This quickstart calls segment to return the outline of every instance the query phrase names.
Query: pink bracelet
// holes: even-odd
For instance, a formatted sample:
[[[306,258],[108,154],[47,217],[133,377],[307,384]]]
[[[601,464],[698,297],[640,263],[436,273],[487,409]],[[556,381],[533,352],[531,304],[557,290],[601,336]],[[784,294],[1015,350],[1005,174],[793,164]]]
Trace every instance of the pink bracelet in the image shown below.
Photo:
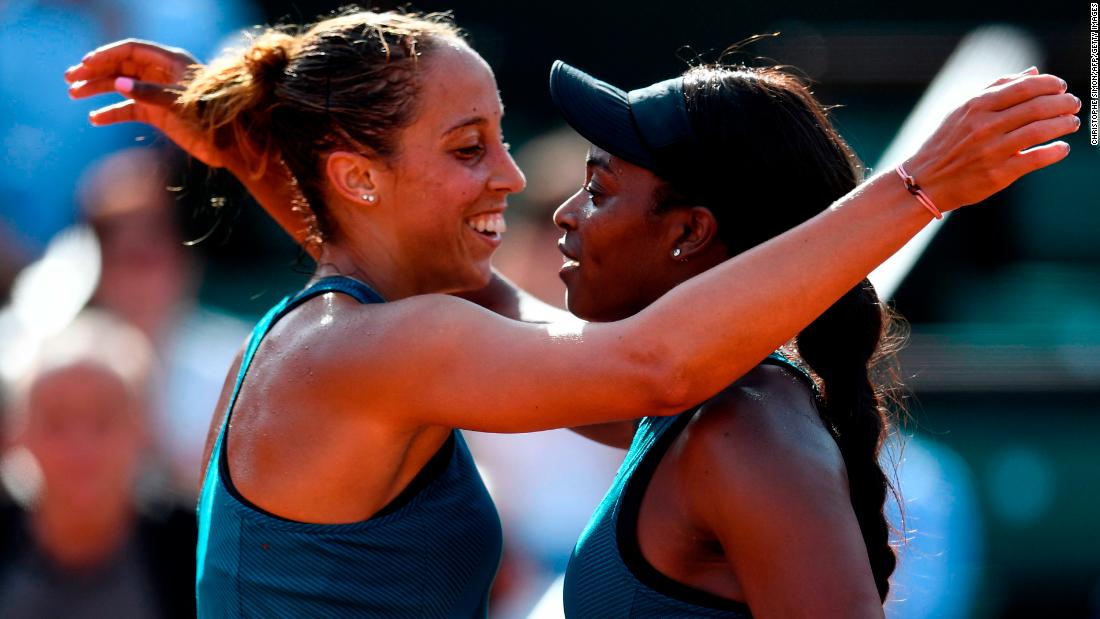
[[[901,178],[905,184],[907,191],[913,195],[921,204],[933,214],[936,219],[943,219],[943,214],[923,191],[914,178],[904,168],[904,164],[900,164],[894,169]]]

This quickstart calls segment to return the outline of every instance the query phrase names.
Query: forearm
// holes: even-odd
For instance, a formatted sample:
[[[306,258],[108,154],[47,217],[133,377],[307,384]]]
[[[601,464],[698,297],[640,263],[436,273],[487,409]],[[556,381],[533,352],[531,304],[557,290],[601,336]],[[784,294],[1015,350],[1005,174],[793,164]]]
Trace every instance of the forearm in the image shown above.
[[[316,260],[319,256],[320,246],[316,243],[310,242],[309,236],[310,232],[305,214],[295,207],[299,203],[304,209],[308,207],[287,167],[279,160],[269,162],[259,174],[253,171],[229,167],[229,171],[236,177],[264,210],[301,246]]]
[[[692,404],[725,387],[795,335],[930,222],[931,216],[904,188],[892,171],[864,184],[813,219],[674,288],[662,298],[622,325],[629,333],[622,339],[655,346],[659,357],[669,364],[660,372],[668,377],[669,413]]]

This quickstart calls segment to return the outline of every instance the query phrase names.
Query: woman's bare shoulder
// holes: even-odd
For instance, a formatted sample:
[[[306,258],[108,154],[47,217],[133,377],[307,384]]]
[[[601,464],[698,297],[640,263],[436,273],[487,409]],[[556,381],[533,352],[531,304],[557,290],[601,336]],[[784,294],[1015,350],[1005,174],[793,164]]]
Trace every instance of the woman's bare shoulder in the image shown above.
[[[387,346],[399,345],[402,340],[412,337],[422,337],[468,315],[489,312],[469,302],[444,294],[419,295],[387,303],[361,303],[349,295],[331,292],[307,300],[276,323],[265,340],[277,343],[279,348],[306,356],[338,360],[344,353],[358,357],[365,351],[377,347],[383,355]]]
[[[805,380],[792,369],[771,365],[760,365],[725,390],[703,404],[678,440],[686,475],[713,479],[722,484],[735,483],[751,486],[790,483],[812,483],[846,491],[847,482],[844,464],[838,446],[818,414],[814,393]]]
[[[370,408],[371,382],[385,373],[377,371],[406,349],[411,338],[429,337],[445,321],[444,316],[464,311],[480,311],[473,304],[445,295],[424,295],[387,303],[361,303],[349,295],[330,292],[306,300],[276,322],[265,336],[249,367],[249,380],[254,385],[260,385],[268,395],[289,399],[324,400],[327,405],[335,405],[346,396],[359,409]]]

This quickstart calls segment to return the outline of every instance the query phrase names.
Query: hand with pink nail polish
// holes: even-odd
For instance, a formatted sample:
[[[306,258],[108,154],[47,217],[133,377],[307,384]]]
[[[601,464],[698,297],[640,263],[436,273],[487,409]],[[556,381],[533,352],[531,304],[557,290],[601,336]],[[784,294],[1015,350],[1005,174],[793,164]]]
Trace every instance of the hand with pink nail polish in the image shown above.
[[[153,126],[190,154],[213,168],[249,169],[240,153],[216,145],[205,135],[180,118],[174,105],[183,89],[182,85],[194,69],[202,65],[185,50],[134,39],[126,39],[96,49],[84,56],[80,63],[68,69],[65,74],[71,98],[83,98],[114,91],[126,97],[125,101],[97,109],[89,114],[91,124],[99,126],[123,122],[142,122]]]
[[[225,143],[215,142],[210,133],[199,129],[181,116],[176,103],[192,73],[203,66],[185,50],[134,39],[127,39],[98,48],[87,54],[80,62],[64,73],[72,98],[82,98],[109,92],[116,92],[126,97],[125,101],[95,110],[90,115],[90,121],[97,126],[125,122],[143,122],[156,128],[181,148],[210,167],[226,169],[236,177],[274,219],[296,240],[305,243],[306,235],[298,209],[303,200],[292,177],[276,151],[265,152],[248,143],[241,143],[245,135]],[[318,250],[313,244],[303,244],[307,251],[313,253]]]

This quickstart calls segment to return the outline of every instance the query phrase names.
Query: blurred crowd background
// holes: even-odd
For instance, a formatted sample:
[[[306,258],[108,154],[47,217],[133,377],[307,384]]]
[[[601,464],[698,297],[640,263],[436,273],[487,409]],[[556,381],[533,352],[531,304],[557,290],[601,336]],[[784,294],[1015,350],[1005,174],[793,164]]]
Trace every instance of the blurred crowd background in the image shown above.
[[[1025,46],[1087,103],[1070,157],[949,221],[896,291],[895,307],[912,325],[911,342],[899,357],[908,388],[906,419],[886,458],[901,483],[905,539],[889,617],[1100,617],[1100,540],[1093,530],[1100,504],[1100,241],[1100,151],[1088,144],[1089,3],[973,4],[927,0],[914,7],[864,1],[752,3],[689,0],[673,3],[627,1],[431,2],[413,4],[415,10],[450,10],[496,72],[506,107],[505,130],[530,187],[511,202],[508,237],[495,266],[549,303],[563,303],[551,211],[582,184],[584,143],[563,126],[550,104],[546,84],[549,65],[557,57],[630,89],[678,74],[693,59],[715,60],[725,47],[755,34],[781,32],[745,48],[734,60],[791,64],[812,80],[841,132],[869,165],[877,161],[957,47],[971,32],[994,25],[1015,47]],[[186,48],[205,62],[255,24],[308,21],[341,3],[300,0],[0,0],[0,375],[3,379],[0,526],[0,616],[193,616],[193,509],[206,429],[230,360],[261,313],[308,278],[312,263],[227,176],[189,160],[145,126],[92,127],[86,113],[108,100],[69,101],[61,74],[91,48],[130,35]],[[535,607],[564,568],[575,539],[609,483],[623,453],[562,432],[469,438],[505,521],[506,553],[496,588],[494,618],[552,616]]]

